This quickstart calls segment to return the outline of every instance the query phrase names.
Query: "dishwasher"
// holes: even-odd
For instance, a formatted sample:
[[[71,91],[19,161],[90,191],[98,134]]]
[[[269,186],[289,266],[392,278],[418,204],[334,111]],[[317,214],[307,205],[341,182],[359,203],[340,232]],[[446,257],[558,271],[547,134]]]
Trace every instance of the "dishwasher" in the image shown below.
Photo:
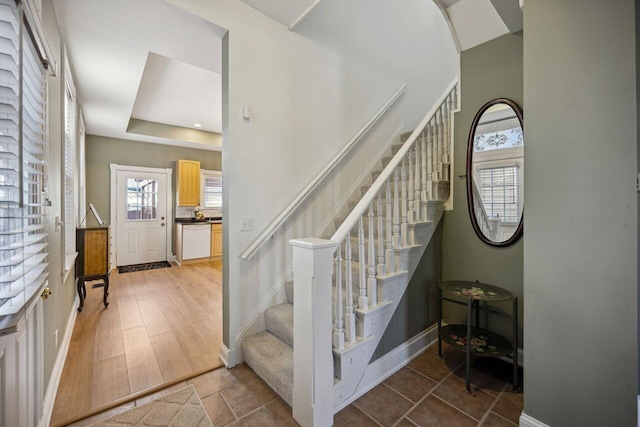
[[[191,224],[183,226],[183,260],[202,258],[206,258],[210,257],[211,243],[211,225],[207,223],[203,224]]]

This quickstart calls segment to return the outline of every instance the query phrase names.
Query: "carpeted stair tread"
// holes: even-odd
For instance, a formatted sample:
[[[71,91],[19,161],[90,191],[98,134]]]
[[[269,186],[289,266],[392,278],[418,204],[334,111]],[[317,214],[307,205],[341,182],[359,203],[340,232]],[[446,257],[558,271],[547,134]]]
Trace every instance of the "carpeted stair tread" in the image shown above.
[[[292,405],[293,367],[293,348],[268,331],[264,331],[253,335],[244,339],[242,345],[243,354],[245,362],[279,395],[290,405]]]
[[[288,303],[293,304],[294,302],[294,286],[293,281],[289,281],[285,283],[285,291]]]
[[[291,346],[293,346],[293,304],[285,303],[272,306],[266,309],[265,316],[267,330]]]

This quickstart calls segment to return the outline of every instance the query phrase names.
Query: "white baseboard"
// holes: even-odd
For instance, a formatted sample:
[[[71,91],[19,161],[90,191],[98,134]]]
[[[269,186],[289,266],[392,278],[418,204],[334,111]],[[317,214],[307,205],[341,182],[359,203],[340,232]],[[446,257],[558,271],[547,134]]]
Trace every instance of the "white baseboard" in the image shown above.
[[[519,420],[519,426],[522,427],[549,427],[549,426],[522,412],[522,413]]]
[[[76,297],[70,313],[61,345],[53,367],[43,402],[43,410],[42,417],[39,423],[41,427],[49,426],[53,410],[55,400],[62,373],[70,345],[71,338],[77,315],[78,298]]]
[[[230,349],[222,342],[220,349],[219,358],[227,369],[231,368],[243,362],[239,353],[236,349]]]
[[[392,350],[369,365],[365,371],[358,387],[352,396],[337,407],[334,408],[334,413],[338,412],[366,393],[412,361],[414,359],[419,356],[431,346],[437,342],[437,325],[434,325]]]

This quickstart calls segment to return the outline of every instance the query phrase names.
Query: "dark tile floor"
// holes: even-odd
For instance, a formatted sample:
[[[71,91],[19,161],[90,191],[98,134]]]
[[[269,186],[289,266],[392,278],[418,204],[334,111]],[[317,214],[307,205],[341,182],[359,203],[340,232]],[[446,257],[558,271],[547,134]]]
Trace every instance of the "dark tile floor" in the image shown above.
[[[523,407],[523,397],[521,393],[514,393],[508,383],[476,370],[472,371],[472,382],[475,394],[471,395],[466,391],[464,381],[464,354],[447,347],[444,351],[444,360],[439,357],[433,347],[334,416],[334,426],[415,426],[462,427],[466,426],[509,427],[516,426]],[[74,424],[74,426],[84,426],[157,398],[161,395],[189,384],[194,385],[212,421],[215,426],[298,426],[291,414],[291,408],[280,398],[247,366],[243,364],[229,370],[221,368],[146,397]]]

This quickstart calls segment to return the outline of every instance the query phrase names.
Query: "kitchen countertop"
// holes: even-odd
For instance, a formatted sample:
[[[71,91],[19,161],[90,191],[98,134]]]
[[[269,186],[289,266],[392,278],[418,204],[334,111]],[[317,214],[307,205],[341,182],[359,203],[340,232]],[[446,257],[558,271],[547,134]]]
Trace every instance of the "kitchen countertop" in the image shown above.
[[[212,217],[210,218],[206,218],[205,220],[197,221],[193,218],[176,218],[175,220],[176,224],[198,224],[205,223],[214,224],[218,224],[222,223],[222,218],[220,217]]]

